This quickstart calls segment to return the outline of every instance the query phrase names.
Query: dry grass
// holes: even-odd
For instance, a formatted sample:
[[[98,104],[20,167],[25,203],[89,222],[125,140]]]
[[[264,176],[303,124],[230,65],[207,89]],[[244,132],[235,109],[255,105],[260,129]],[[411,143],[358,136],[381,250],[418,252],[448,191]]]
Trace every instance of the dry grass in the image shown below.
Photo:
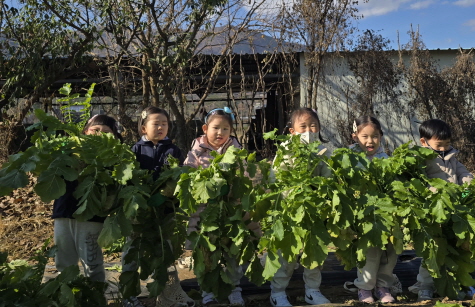
[[[7,252],[10,259],[29,259],[35,252],[41,248],[46,240],[53,237],[53,219],[51,219],[52,207],[52,203],[43,203],[34,192],[32,186],[30,186],[13,191],[9,196],[0,197],[0,247],[3,252]]]

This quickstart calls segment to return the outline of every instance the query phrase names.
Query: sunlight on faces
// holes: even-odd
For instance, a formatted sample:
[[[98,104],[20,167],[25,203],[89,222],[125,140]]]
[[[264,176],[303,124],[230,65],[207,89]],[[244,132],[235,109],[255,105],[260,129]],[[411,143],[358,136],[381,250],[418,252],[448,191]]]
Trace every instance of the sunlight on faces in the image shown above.
[[[421,145],[426,147],[430,147],[434,150],[439,151],[446,151],[450,149],[451,143],[450,139],[444,140],[440,140],[433,137],[432,139],[427,140],[424,138],[422,138],[420,139]]]
[[[353,134],[353,140],[357,142],[361,149],[368,155],[373,155],[379,149],[381,142],[382,135],[379,130],[373,124],[368,124],[356,134]]]
[[[293,127],[289,128],[290,133],[294,135],[295,134],[302,134],[307,132],[311,132],[315,133],[319,132],[320,128],[317,119],[313,116],[309,114],[303,114],[297,118],[293,124]]]
[[[145,125],[142,125],[142,134],[146,136],[148,140],[153,142],[155,144],[162,140],[167,136],[168,130],[168,121],[167,117],[163,114],[159,113],[155,113],[153,114],[149,114],[146,121]]]
[[[112,129],[109,126],[105,125],[93,125],[89,127],[85,132],[86,135],[97,135],[103,133],[113,133]]]
[[[232,128],[228,119],[224,116],[214,115],[208,123],[203,125],[202,128],[207,138],[209,145],[215,150],[219,149],[230,137]]]

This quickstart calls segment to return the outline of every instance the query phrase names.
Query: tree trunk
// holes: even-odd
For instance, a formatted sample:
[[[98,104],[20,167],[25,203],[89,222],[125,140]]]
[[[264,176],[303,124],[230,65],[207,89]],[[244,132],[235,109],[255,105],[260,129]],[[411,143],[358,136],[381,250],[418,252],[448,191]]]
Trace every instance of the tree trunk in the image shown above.
[[[174,99],[173,95],[171,91],[168,87],[165,87],[163,91],[164,93],[166,103],[169,105],[172,112],[175,117],[177,130],[176,137],[176,144],[182,151],[186,152],[190,149],[192,140],[190,133],[189,125],[187,125],[186,120],[184,116],[180,111]]]

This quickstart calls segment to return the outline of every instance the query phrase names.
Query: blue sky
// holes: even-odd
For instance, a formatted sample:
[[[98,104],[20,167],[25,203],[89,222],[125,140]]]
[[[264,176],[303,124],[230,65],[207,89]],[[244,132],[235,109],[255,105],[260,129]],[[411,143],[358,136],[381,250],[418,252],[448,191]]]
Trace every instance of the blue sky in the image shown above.
[[[397,49],[397,44],[398,30],[401,44],[406,44],[409,40],[409,35],[407,34],[412,24],[414,31],[418,27],[423,41],[428,49],[446,49],[450,48],[455,49],[461,47],[465,49],[475,48],[475,0],[455,0],[451,1],[433,0],[371,0],[367,3],[361,4],[361,0],[358,9],[364,18],[357,22],[357,27],[362,31],[367,29],[380,30],[379,34],[391,40],[391,48]]]

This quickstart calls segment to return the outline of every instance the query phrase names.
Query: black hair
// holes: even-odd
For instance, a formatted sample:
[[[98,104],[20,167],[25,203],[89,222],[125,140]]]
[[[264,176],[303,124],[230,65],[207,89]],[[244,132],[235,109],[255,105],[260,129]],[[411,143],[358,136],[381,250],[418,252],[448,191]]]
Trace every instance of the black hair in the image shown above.
[[[233,124],[234,122],[232,113],[228,113],[226,112],[222,109],[214,109],[207,113],[207,114],[204,120],[205,124],[207,124],[216,116],[220,116],[224,117],[229,123],[232,130],[233,128]]]
[[[369,116],[361,116],[354,120],[353,133],[357,135],[359,131],[360,131],[365,127],[369,125],[371,125],[375,128],[380,131],[381,136],[383,136],[383,134],[382,127],[380,123],[376,118]]]
[[[149,115],[154,114],[162,114],[166,116],[169,125],[171,125],[171,122],[170,117],[167,111],[163,109],[154,106],[150,106],[143,109],[143,110],[140,114],[138,122],[138,131],[139,135],[142,135],[142,126],[145,126],[148,120]]]
[[[118,139],[122,141],[124,140],[118,130],[118,127],[117,122],[114,118],[107,115],[96,115],[92,117],[91,117],[85,126],[82,132],[85,133],[91,126],[100,125],[108,126],[112,131],[114,136]]]
[[[321,134],[321,125],[317,112],[313,109],[305,107],[303,107],[295,110],[291,113],[289,123],[288,121],[287,127],[295,129],[294,125],[297,119],[306,114],[312,116],[317,121],[318,125],[318,135],[320,142],[325,143],[329,142],[327,141],[329,140],[324,139]]]
[[[452,136],[450,126],[445,122],[441,120],[437,119],[430,119],[425,121],[420,125],[419,129],[420,137],[429,140],[433,138],[440,140],[450,140]]]

